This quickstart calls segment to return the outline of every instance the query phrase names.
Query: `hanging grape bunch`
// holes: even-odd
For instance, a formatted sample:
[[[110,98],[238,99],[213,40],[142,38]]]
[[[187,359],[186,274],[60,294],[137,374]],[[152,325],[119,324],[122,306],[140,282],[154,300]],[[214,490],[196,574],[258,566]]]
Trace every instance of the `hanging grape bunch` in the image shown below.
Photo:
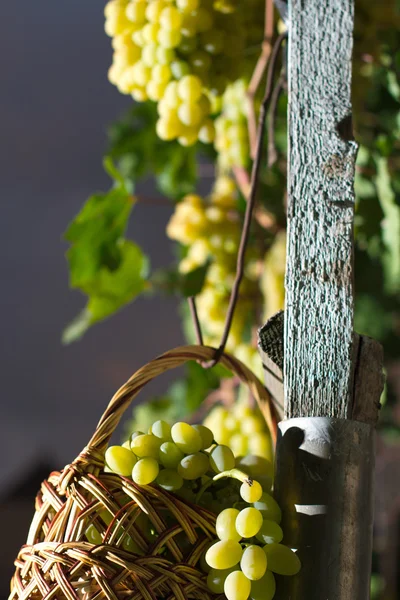
[[[190,425],[181,421],[171,426],[163,421],[156,421],[150,428],[148,433],[134,432],[122,446],[110,446],[106,452],[106,470],[131,479],[140,487],[152,484],[174,494],[178,497],[213,511],[218,514],[215,524],[216,541],[204,550],[200,564],[204,571],[208,589],[214,594],[224,594],[228,600],[271,600],[275,592],[275,574],[294,575],[300,570],[300,562],[296,554],[289,548],[281,544],[283,533],[280,526],[281,514],[280,508],[271,495],[272,465],[264,458],[250,455],[236,459],[228,446],[215,443],[213,431],[203,425]],[[142,513],[139,525],[147,537],[157,544],[157,533],[152,529],[146,515]],[[129,551],[140,555],[144,554],[137,542],[128,536],[124,547]],[[87,539],[98,544],[103,543],[100,534],[91,527],[86,532]]]
[[[236,272],[236,253],[241,233],[241,217],[237,209],[238,198],[236,185],[230,177],[222,176],[216,180],[210,197],[204,198],[193,194],[186,196],[177,205],[167,227],[167,236],[188,248],[186,254],[179,264],[180,273],[187,273],[205,264],[207,260],[211,261],[201,292],[197,295],[197,303],[200,320],[204,325],[205,343],[212,346],[218,345],[224,328],[229,299]],[[249,334],[248,327],[249,317],[257,307],[257,301],[261,301],[261,293],[258,286],[257,261],[253,250],[249,249],[246,256],[245,272],[241,285],[241,291],[227,344],[227,350],[234,352],[236,356],[262,377],[257,350],[245,341]]]
[[[183,146],[189,146],[199,140],[205,143],[212,143],[215,133],[213,120],[209,116],[219,108],[221,95],[229,83],[241,76],[248,67],[248,52],[255,48],[255,57],[264,32],[258,16],[263,0],[110,0],[105,9],[106,20],[105,27],[106,33],[113,38],[112,43],[114,51],[113,63],[109,71],[109,79],[123,94],[130,94],[138,102],[149,100],[157,102],[159,117],[156,129],[160,138],[164,140],[178,139]]]
[[[248,113],[247,98],[246,94],[247,90],[247,81],[242,78],[229,85],[223,93],[221,105],[221,114],[215,119],[215,147],[218,153],[218,162],[221,172],[228,171],[233,167],[238,166],[244,168],[248,166],[250,159],[250,155],[248,131]]]

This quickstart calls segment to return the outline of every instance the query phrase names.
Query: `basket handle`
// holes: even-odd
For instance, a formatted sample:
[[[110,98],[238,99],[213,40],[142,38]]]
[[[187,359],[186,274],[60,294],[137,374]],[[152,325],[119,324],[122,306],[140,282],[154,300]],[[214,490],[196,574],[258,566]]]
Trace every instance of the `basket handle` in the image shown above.
[[[92,452],[104,454],[110,439],[123,414],[133,400],[147,383],[168,370],[180,367],[190,360],[199,361],[207,361],[212,359],[216,350],[211,347],[196,345],[178,347],[166,352],[148,363],[135,372],[130,378],[114,395],[100,420],[92,437],[83,453]],[[237,376],[249,388],[256,400],[264,416],[274,441],[276,441],[277,420],[270,395],[264,386],[254,373],[240,361],[231,355],[224,353],[219,362]]]

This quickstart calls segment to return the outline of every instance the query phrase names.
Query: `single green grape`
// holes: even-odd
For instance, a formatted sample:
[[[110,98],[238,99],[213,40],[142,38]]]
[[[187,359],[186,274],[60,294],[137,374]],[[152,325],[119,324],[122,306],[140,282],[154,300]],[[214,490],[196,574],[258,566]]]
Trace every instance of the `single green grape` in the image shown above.
[[[131,450],[128,449],[121,446],[110,446],[105,453],[105,460],[106,464],[112,472],[124,476],[130,476],[133,468],[137,460],[136,457]]]
[[[197,453],[188,455],[183,458],[178,466],[178,473],[186,480],[193,480],[198,478],[204,475],[210,468],[210,464],[208,456],[203,453],[199,452]]]
[[[131,442],[137,437],[141,435],[144,435],[144,432],[140,431],[137,431],[133,432],[130,436],[130,442]]]
[[[131,441],[131,449],[134,454],[140,458],[151,457],[157,459],[159,455],[159,451],[161,443],[161,440],[157,437],[151,434],[144,434],[136,437]]]
[[[171,435],[171,426],[167,422],[162,420],[157,420],[159,421],[154,422],[150,428],[149,432],[158,438],[162,440],[162,442],[167,442],[172,440]]]
[[[248,579],[253,580],[260,580],[264,575],[267,568],[267,558],[265,553],[261,547],[256,545],[250,545],[244,550],[240,564],[241,569]]]
[[[262,496],[263,492],[261,485],[255,479],[251,483],[245,482],[241,485],[240,490],[240,494],[243,500],[249,503],[253,503],[259,501]]]
[[[264,490],[270,490],[272,485],[273,477],[273,464],[267,459],[258,455],[247,454],[249,455],[239,457],[236,462],[237,467],[247,473],[261,484]]]
[[[184,483],[183,478],[178,472],[173,469],[165,469],[160,471],[156,479],[156,483],[161,487],[167,491],[174,492],[180,489]]]
[[[202,448],[203,450],[208,448],[212,445],[214,438],[213,432],[207,427],[203,425],[199,424],[193,425],[193,427],[200,434],[202,441]]]
[[[147,20],[151,22],[158,23],[162,12],[166,5],[166,3],[162,0],[153,0],[147,4],[147,6],[145,9],[145,16]],[[132,3],[135,4],[135,2]],[[146,7],[146,3],[145,4]]]
[[[198,431],[197,431],[190,425],[184,422],[178,422],[173,425],[171,429],[171,434],[173,442],[176,444],[181,451],[187,454],[192,454],[200,451],[202,444],[202,439]]]
[[[202,93],[202,82],[200,78],[194,75],[187,75],[181,79],[178,83],[178,94],[182,101],[189,102],[194,102],[199,99]]]
[[[215,129],[213,121],[211,119],[207,119],[207,121],[202,126],[199,131],[198,136],[199,140],[204,144],[208,144],[213,142],[215,137]]]
[[[261,513],[264,519],[275,521],[279,524],[281,521],[282,515],[280,507],[271,495],[265,492],[261,496],[260,500],[254,503],[254,507],[258,509]]]
[[[256,535],[257,539],[261,542],[265,544],[278,543],[282,541],[283,537],[283,532],[280,526],[274,521],[265,519],[259,531]]]
[[[182,15],[177,8],[172,6],[168,6],[162,10],[160,15],[159,22],[162,28],[169,30],[178,30],[182,23]]]
[[[216,533],[220,540],[229,540],[240,541],[241,537],[236,530],[236,519],[239,513],[239,510],[232,508],[227,508],[219,513],[216,520]]]
[[[182,123],[190,127],[194,127],[199,125],[203,117],[201,109],[199,105],[195,103],[184,103],[179,106],[178,111],[178,116]]]
[[[233,568],[221,570],[217,569],[211,569],[207,576],[207,584],[210,591],[216,594],[222,594],[224,591],[224,584],[226,579],[229,574],[236,570],[236,567],[231,567]]]
[[[133,468],[132,473],[132,478],[135,483],[141,486],[150,484],[155,480],[159,472],[159,466],[157,461],[153,458],[149,457],[146,457],[141,459],[137,462]]]
[[[163,29],[158,30],[157,40],[159,44],[165,48],[170,49],[176,48],[179,44],[182,38],[181,33],[179,29]]]
[[[225,595],[228,600],[247,600],[250,594],[251,588],[251,582],[242,571],[235,571],[230,574],[227,577],[224,584],[224,591]]]
[[[140,547],[130,536],[126,535],[125,535],[122,542],[122,547],[125,551],[136,554],[142,556],[144,556],[144,552]]]
[[[256,581],[251,582],[250,600],[272,600],[275,594],[276,589],[276,585],[274,576],[271,571],[267,570],[263,577]]]
[[[179,9],[183,12],[187,12],[190,13],[194,11],[198,8],[200,0],[176,0],[176,4]]]
[[[274,543],[264,545],[263,549],[267,557],[268,569],[273,572],[280,575],[292,576],[296,574],[300,571],[301,565],[300,559],[295,552],[294,552],[288,547],[282,544]]]
[[[90,524],[87,528],[85,532],[86,539],[91,543],[95,545],[99,545],[102,544],[102,537],[100,533],[94,525],[95,524]]]
[[[253,507],[249,507],[240,511],[236,519],[236,529],[239,535],[244,538],[250,538],[254,536],[258,533],[261,528],[263,521],[262,515],[260,511]]]
[[[222,445],[218,445],[211,451],[210,458],[210,463],[213,470],[217,473],[233,469],[235,465],[235,458],[232,451],[228,446]]]
[[[235,566],[240,562],[243,551],[239,542],[232,540],[223,540],[215,543],[206,551],[206,561],[212,569],[228,569]]]
[[[176,469],[181,461],[184,457],[184,454],[178,447],[174,442],[165,442],[160,446],[159,453],[159,462],[166,468],[172,469]]]

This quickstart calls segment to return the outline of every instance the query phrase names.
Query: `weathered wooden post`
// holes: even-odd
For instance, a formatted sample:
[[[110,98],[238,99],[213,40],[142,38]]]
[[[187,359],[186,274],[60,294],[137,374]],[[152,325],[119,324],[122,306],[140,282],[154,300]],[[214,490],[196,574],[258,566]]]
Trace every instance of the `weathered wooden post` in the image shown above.
[[[298,550],[303,566],[298,577],[278,579],[276,600],[366,600],[369,596],[369,588],[373,511],[372,504],[374,458],[374,430],[382,387],[382,354],[380,346],[373,341],[353,334],[353,254],[354,172],[357,147],[352,135],[351,100],[351,68],[354,0],[290,0],[289,5],[289,47],[288,51],[289,115],[288,246],[286,280],[286,309],[260,330],[260,346],[265,358],[267,385],[272,379],[278,404],[283,397],[284,420],[280,423],[277,450],[276,495],[283,509],[285,543]],[[283,378],[284,394],[279,391]]]

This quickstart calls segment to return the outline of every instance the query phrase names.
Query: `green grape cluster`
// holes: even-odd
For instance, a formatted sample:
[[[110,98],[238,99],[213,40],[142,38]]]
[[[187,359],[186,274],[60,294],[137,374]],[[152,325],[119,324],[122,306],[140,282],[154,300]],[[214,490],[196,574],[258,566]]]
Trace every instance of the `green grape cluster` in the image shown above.
[[[214,145],[218,153],[218,165],[221,172],[226,172],[235,167],[248,167],[250,159],[248,128],[248,104],[246,94],[247,86],[247,82],[243,77],[229,85],[223,94],[221,105],[221,114],[215,119],[215,138]]]
[[[218,99],[230,82],[238,78],[242,72],[244,50],[262,41],[262,23],[259,18],[263,0],[110,0],[105,7],[105,31],[111,37],[114,51],[113,62],[109,72],[109,79],[122,93],[129,94],[137,101],[142,102],[149,99],[158,103],[159,118],[156,129],[159,137],[164,140],[177,139],[185,147],[193,144],[198,140],[210,144],[214,138],[214,125],[210,115],[218,105]]]
[[[197,306],[200,320],[204,328],[205,343],[214,346],[218,345],[224,328],[231,290],[235,279],[237,250],[240,240],[242,224],[237,208],[238,197],[235,183],[229,177],[218,177],[211,194],[207,199],[196,195],[189,195],[176,205],[175,210],[167,226],[167,235],[172,239],[187,247],[186,255],[179,264],[179,271],[186,274],[203,265],[210,259],[211,264],[207,271],[203,287],[197,298]],[[259,292],[254,254],[250,250],[246,257],[245,271],[241,286],[241,290],[227,345],[227,350],[234,352],[236,356],[256,372],[260,370],[258,355],[256,350],[244,342],[247,322],[254,309],[255,301]]]
[[[236,457],[246,457],[248,453],[260,457],[260,465],[258,469],[253,475],[257,477],[263,473],[268,473],[267,464],[262,462],[262,459],[272,462],[273,456],[271,436],[261,413],[258,409],[251,409],[247,402],[240,400],[232,405],[229,409],[222,406],[217,406],[210,411],[204,421],[204,425],[210,428],[214,433],[215,439],[218,443],[226,445],[230,447]]]
[[[243,482],[240,491],[243,502],[221,511],[216,519],[216,531],[218,539],[206,552],[205,560],[210,568],[207,578],[208,587],[213,593],[220,594],[224,593],[227,600],[271,600],[275,593],[275,581],[274,574],[287,575],[295,575],[301,568],[299,557],[288,547],[282,544],[283,533],[279,524],[281,520],[281,511],[279,506],[271,495],[264,491],[258,481],[247,477],[243,474]],[[241,471],[236,476],[239,480]]]
[[[153,423],[147,433],[136,431],[121,445],[110,446],[105,453],[105,471],[131,478],[139,486],[155,485],[185,500],[204,506],[217,514],[215,529],[218,540],[208,545],[200,563],[207,574],[207,585],[212,593],[224,593],[227,600],[268,599],[273,597],[275,590],[274,573],[292,575],[298,572],[301,565],[297,555],[289,548],[281,544],[283,534],[280,526],[281,512],[279,506],[270,494],[272,481],[272,465],[266,458],[249,455],[235,459],[233,452],[227,445],[216,443],[214,433],[206,425],[191,425],[182,421],[172,425],[160,420]],[[150,541],[156,537],[146,514],[141,514],[137,524],[142,534]],[[105,543],[95,525],[91,523],[85,532],[87,540],[95,544]],[[126,534],[123,547],[128,551],[140,556],[144,555],[143,548]],[[98,517],[108,525],[114,517],[103,510]],[[247,421],[252,416],[246,413]]]
[[[154,482],[162,488],[171,492],[177,492],[183,487],[185,482],[200,478],[213,468],[212,458],[214,450],[209,453],[204,451],[213,445],[213,434],[208,428],[202,425],[196,425],[192,426],[184,422],[175,423],[172,427],[165,421],[155,421],[147,433],[136,431],[121,445],[110,446],[107,450],[105,455],[106,469],[121,476],[130,477],[137,485],[144,486]]]

